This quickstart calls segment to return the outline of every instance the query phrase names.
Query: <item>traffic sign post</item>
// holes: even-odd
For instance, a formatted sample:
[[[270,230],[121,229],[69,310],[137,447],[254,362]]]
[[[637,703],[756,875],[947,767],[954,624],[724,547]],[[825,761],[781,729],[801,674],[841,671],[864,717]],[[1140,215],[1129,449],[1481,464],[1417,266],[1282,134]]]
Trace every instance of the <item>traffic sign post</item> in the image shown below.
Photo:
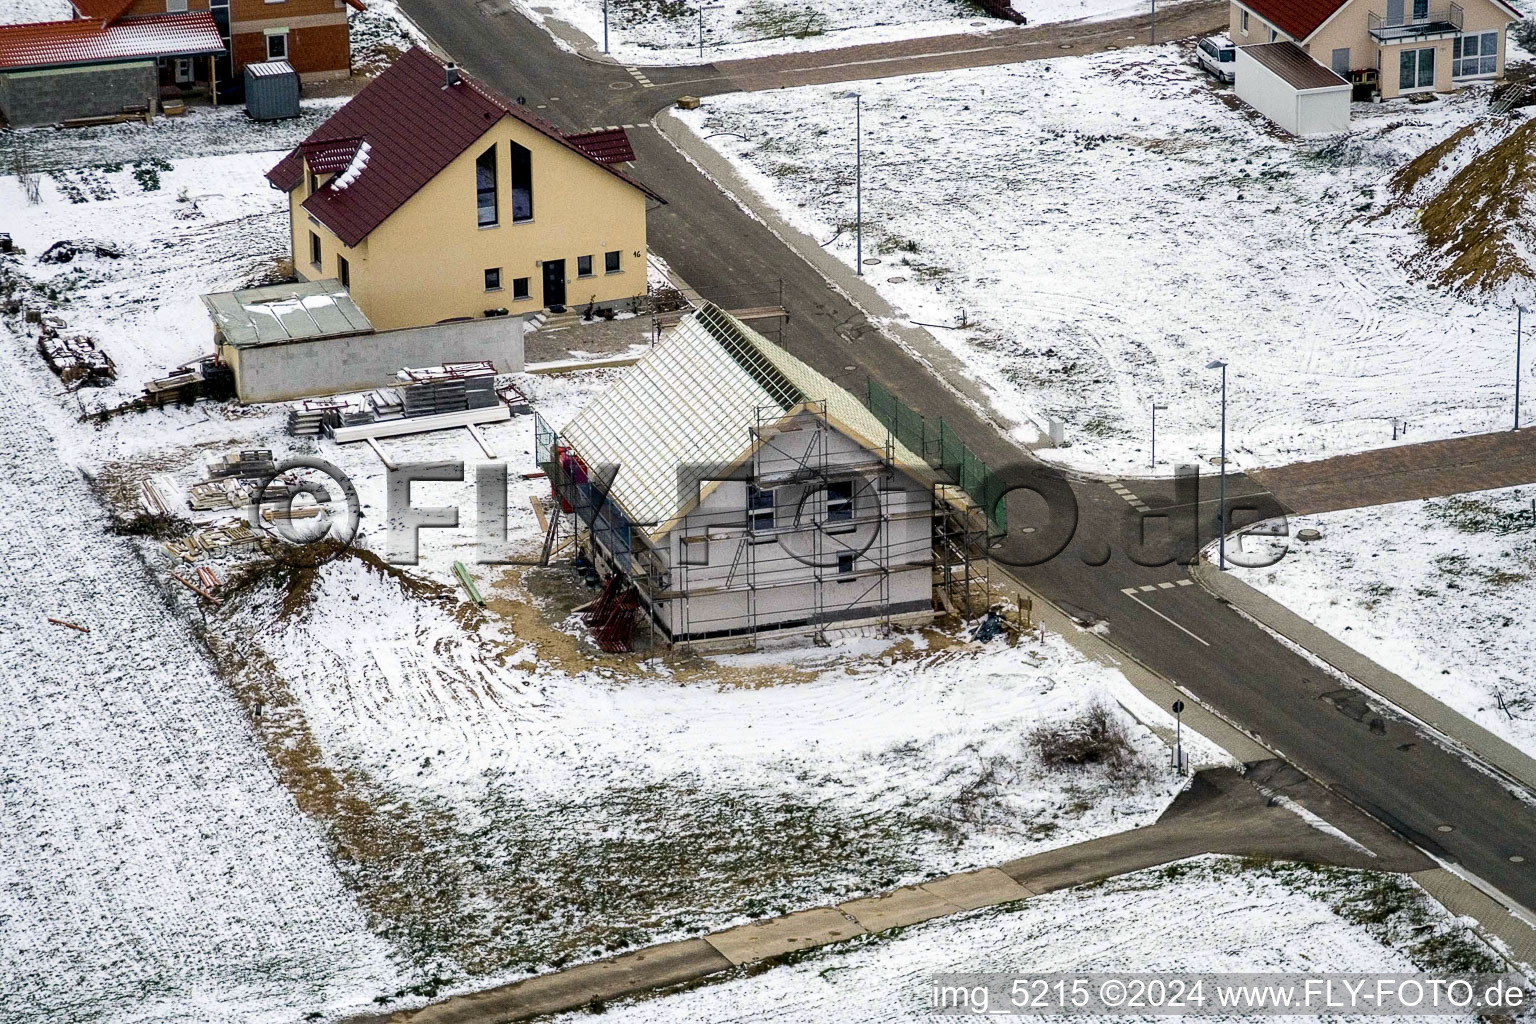
[[[1171,706],[1176,718],[1176,742],[1173,752],[1174,768],[1180,775],[1187,773],[1187,763],[1182,750],[1182,737],[1181,716],[1186,704],[1181,700],[1175,700]]]

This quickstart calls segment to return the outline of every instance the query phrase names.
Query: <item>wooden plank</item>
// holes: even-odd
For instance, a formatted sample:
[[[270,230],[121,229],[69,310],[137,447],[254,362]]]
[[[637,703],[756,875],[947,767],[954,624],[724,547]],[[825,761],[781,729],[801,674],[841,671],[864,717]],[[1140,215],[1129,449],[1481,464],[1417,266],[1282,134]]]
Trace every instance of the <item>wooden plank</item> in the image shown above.
[[[530,496],[530,502],[539,523],[541,532],[547,533],[549,529],[548,521],[542,508],[537,496]]]
[[[473,602],[480,606],[485,606],[485,601],[474,582],[466,566],[460,561],[454,561],[453,566],[453,571],[465,588]]]
[[[90,629],[72,622],[51,617],[46,620],[52,624],[66,627],[86,634],[90,634]]]
[[[466,424],[465,428],[483,451],[487,458],[495,460],[499,457],[492,451],[483,437],[473,424]]]
[[[389,459],[382,448],[373,437],[364,438],[377,456],[388,470],[393,470],[396,468],[394,463]]]

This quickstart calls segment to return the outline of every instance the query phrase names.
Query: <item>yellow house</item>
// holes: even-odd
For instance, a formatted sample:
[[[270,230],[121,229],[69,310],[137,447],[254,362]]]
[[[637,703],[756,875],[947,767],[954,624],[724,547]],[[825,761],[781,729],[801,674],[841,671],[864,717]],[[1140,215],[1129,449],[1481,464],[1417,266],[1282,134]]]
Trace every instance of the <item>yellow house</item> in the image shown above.
[[[269,172],[268,181],[289,194],[293,266],[301,280],[339,279],[375,326],[384,330],[471,317],[529,313],[552,307],[616,306],[647,292],[645,213],[649,203],[663,200],[620,168],[634,156],[622,131],[568,136],[525,109],[504,99],[419,47],[402,56]]]
[[[1374,74],[1383,99],[1423,92],[1447,92],[1476,81],[1503,78],[1507,29],[1521,14],[1502,0],[1231,0],[1229,35],[1236,47],[1282,41],[1292,41],[1316,61],[1350,81]]]

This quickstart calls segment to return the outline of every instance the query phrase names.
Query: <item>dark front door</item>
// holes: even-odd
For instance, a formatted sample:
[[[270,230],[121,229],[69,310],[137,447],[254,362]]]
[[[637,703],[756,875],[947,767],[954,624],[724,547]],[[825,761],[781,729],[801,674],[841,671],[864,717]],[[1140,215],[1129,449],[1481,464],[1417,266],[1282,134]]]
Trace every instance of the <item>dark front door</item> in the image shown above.
[[[556,306],[563,306],[566,301],[565,274],[565,260],[545,260],[542,265],[543,275],[543,304],[546,308]]]

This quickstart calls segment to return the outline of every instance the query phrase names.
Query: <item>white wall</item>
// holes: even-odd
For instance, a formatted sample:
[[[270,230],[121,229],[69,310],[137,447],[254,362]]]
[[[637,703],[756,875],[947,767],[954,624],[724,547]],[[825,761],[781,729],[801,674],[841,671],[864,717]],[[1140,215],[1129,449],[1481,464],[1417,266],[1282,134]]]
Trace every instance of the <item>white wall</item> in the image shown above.
[[[1350,110],[1350,89],[1347,84],[1332,88],[1300,92],[1239,47],[1236,52],[1235,88],[1238,98],[1260,112],[1284,130],[1295,135],[1321,134],[1348,130]]]

